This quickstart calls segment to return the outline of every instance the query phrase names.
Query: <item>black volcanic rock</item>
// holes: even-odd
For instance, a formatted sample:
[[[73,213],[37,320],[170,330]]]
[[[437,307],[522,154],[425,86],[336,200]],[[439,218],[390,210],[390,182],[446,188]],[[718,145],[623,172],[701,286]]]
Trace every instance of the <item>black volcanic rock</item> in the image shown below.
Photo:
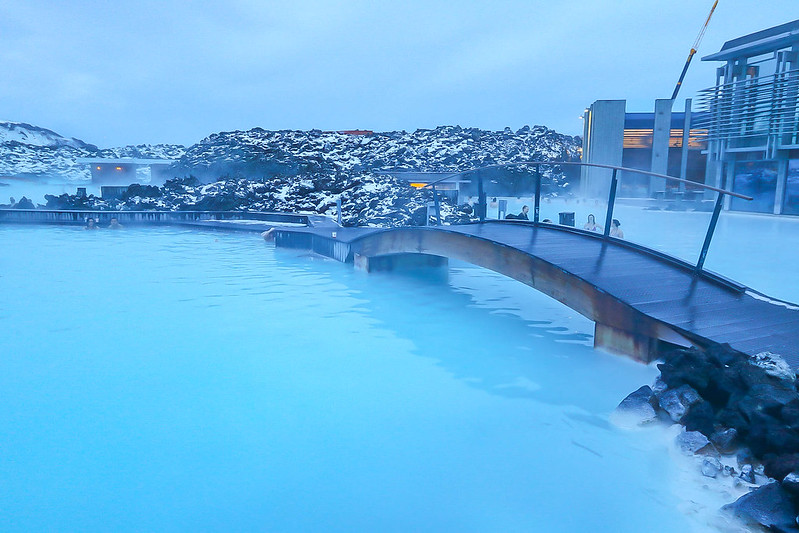
[[[795,520],[796,514],[794,506],[788,493],[777,483],[770,483],[742,496],[735,502],[723,507],[743,520],[763,525],[777,531],[799,531]]]
[[[176,176],[194,175],[204,180],[214,180],[224,177],[258,179],[276,175],[293,176],[340,171],[355,173],[365,171],[419,171],[458,172],[499,163],[510,163],[535,160],[558,161],[574,161],[579,159],[580,138],[563,135],[541,126],[523,128],[515,133],[509,131],[495,132],[473,128],[463,129],[458,126],[442,126],[432,130],[420,129],[413,132],[387,132],[357,135],[334,132],[284,130],[270,131],[257,128],[246,131],[223,132],[211,135],[189,148],[172,170]],[[542,168],[547,184],[554,182],[556,187],[566,184],[562,169]]]

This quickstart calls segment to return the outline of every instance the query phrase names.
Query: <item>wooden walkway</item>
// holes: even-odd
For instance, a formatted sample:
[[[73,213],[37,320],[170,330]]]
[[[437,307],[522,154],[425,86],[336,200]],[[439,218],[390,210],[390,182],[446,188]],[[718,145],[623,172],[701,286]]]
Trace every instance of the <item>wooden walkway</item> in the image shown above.
[[[334,239],[329,228],[276,229],[276,242],[279,246],[306,247],[342,261],[352,261],[356,256],[374,257],[418,253],[461,259],[505,273],[547,293],[589,317],[629,332],[672,341],[663,331],[669,330],[697,345],[725,344],[750,356],[766,350],[780,355],[794,368],[799,367],[799,307],[770,299],[732,282],[726,283],[710,274],[697,274],[690,265],[670,260],[654,252],[614,239],[606,239],[556,226],[493,222],[453,226],[381,229],[365,228],[338,228]],[[614,315],[630,315],[617,321]]]

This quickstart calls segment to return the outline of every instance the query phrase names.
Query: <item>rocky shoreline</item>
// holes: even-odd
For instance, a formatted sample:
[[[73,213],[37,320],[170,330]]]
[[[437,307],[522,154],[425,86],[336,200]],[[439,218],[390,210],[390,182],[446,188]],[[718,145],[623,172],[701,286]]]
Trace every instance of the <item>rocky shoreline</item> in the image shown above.
[[[799,391],[795,372],[777,355],[765,352],[751,358],[724,345],[705,350],[691,349],[678,349],[667,354],[658,366],[661,373],[653,386],[643,386],[622,401],[613,416],[618,425],[625,426],[658,423],[679,424],[684,427],[674,441],[682,453],[697,456],[701,461],[701,474],[709,478],[729,477],[735,487],[752,490],[723,508],[749,525],[759,524],[777,531],[798,531],[799,497]]]

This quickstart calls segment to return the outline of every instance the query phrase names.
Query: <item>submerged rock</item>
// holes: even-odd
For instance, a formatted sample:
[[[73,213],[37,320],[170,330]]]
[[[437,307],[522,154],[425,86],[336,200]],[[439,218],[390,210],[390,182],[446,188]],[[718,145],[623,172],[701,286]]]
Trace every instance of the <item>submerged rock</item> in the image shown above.
[[[627,396],[619,405],[614,412],[612,416],[614,423],[624,427],[629,427],[651,422],[657,420],[657,414],[654,405],[658,401],[652,390],[649,386],[643,386]]]
[[[749,523],[756,523],[780,531],[798,531],[795,519],[796,515],[794,507],[789,495],[778,483],[771,483],[758,488],[739,498],[736,502],[727,505],[722,508],[729,511],[739,518]]]
[[[714,457],[705,457],[703,460],[701,469],[703,476],[715,478],[722,471],[722,467],[721,463],[719,459]]]

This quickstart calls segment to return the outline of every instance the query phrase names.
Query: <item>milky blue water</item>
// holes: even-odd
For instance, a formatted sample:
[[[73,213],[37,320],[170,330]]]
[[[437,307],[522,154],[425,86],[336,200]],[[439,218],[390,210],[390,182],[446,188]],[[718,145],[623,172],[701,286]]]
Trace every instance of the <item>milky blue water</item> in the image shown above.
[[[158,228],[88,231],[69,227],[0,227],[0,529],[12,531],[182,530],[188,531],[680,531],[698,525],[678,510],[682,500],[665,444],[649,430],[628,432],[608,424],[608,415],[627,393],[652,380],[657,370],[591,349],[591,323],[532,289],[482,269],[453,263],[448,276],[366,275],[345,265],[275,248],[256,235]]]

